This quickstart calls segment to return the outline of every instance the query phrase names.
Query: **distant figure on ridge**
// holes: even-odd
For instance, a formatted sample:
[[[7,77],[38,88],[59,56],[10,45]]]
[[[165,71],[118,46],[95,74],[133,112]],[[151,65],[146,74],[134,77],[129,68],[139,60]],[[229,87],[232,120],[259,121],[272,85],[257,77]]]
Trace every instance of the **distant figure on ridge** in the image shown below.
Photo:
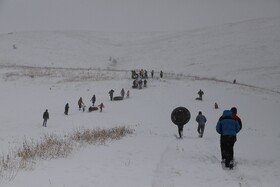
[[[68,115],[69,105],[69,104],[68,102],[65,106],[65,110],[64,114],[67,115]]]

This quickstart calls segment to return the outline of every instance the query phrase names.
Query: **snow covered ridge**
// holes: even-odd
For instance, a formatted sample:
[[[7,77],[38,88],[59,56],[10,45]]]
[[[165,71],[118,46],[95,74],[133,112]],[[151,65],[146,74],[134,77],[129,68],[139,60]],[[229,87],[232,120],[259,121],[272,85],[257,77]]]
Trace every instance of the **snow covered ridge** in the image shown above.
[[[228,24],[189,31],[174,33],[111,33],[58,31],[56,32],[33,32],[0,34],[0,64],[25,66],[44,67],[87,68],[104,70],[108,69],[112,70],[128,70],[145,68],[150,70],[159,68],[165,72],[218,79],[222,80],[231,81],[237,78],[237,82],[278,91],[280,90],[279,76],[280,68],[279,66],[280,52],[280,17],[251,20],[237,23]]]

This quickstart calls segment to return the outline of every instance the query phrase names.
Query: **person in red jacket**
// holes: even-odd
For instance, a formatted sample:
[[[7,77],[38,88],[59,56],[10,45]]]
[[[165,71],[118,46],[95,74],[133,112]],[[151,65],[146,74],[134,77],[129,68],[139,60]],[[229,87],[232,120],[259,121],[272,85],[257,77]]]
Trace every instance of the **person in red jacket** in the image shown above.
[[[103,103],[101,103],[101,104],[97,106],[100,108],[100,112],[102,112],[102,109],[105,107]]]
[[[237,108],[236,107],[232,107],[231,109],[232,115],[233,118],[238,121],[238,122],[240,126],[240,131],[242,128],[242,122],[239,116],[237,116]]]

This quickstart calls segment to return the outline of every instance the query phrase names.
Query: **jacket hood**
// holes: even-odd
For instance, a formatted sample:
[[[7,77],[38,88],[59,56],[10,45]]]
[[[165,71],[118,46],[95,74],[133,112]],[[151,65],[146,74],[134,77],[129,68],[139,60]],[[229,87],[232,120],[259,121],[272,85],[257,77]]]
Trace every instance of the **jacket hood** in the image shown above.
[[[237,114],[237,108],[236,107],[232,107],[231,110],[232,113]]]
[[[232,117],[232,112],[229,110],[224,110],[223,115],[223,117]]]

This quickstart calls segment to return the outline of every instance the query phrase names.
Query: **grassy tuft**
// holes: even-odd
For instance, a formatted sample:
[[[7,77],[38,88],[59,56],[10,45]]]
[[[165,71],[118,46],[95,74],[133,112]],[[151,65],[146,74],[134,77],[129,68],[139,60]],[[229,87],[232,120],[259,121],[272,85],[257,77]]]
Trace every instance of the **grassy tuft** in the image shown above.
[[[109,129],[77,129],[73,131],[70,135],[58,136],[53,134],[49,134],[45,135],[40,141],[30,140],[25,139],[22,144],[18,148],[13,151],[11,151],[7,154],[0,156],[0,179],[13,180],[20,169],[27,169],[31,168],[35,161],[60,158],[65,158],[75,149],[77,144],[81,145],[90,144],[104,144],[108,141],[118,140],[125,136],[134,132],[134,130],[123,126]]]

